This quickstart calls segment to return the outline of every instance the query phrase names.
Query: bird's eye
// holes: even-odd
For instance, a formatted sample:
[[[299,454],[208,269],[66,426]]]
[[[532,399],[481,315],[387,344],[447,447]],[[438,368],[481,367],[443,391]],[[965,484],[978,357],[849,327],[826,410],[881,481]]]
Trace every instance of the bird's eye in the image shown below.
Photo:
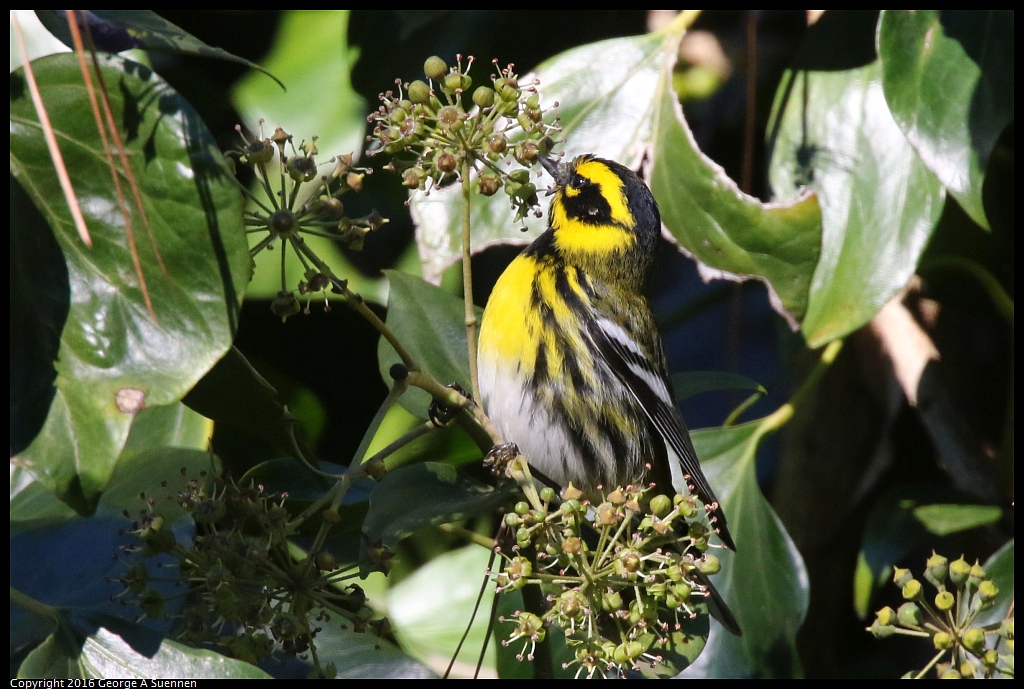
[[[582,176],[576,173],[573,177],[570,183],[572,187],[578,189],[582,188],[586,184],[587,180]]]

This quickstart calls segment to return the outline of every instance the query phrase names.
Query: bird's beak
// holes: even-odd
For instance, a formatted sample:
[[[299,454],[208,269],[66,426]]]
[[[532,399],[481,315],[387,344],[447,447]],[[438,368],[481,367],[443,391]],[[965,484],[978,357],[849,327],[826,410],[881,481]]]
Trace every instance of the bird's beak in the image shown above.
[[[559,163],[556,159],[546,156],[539,156],[540,163],[555,181],[556,188],[564,186],[565,180],[565,174],[566,166]],[[554,193],[553,189],[548,195]]]

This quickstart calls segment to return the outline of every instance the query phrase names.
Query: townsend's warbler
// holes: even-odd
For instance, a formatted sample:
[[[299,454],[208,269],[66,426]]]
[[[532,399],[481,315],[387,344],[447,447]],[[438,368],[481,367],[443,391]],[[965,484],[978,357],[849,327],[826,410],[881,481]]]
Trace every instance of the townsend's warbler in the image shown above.
[[[735,549],[722,508],[701,470],[688,431],[674,404],[661,340],[643,290],[655,257],[661,227],[659,210],[651,192],[634,172],[615,162],[585,154],[564,165],[543,157],[542,161],[556,182],[549,211],[549,228],[511,263],[494,287],[482,318],[478,351],[479,382],[483,407],[505,439],[518,445],[533,469],[560,487],[571,483],[589,496],[596,496],[599,486],[608,489],[643,482],[668,495],[687,490],[704,502],[711,524],[726,547]],[[712,588],[712,608],[724,605]],[[725,609],[726,627],[739,627]]]

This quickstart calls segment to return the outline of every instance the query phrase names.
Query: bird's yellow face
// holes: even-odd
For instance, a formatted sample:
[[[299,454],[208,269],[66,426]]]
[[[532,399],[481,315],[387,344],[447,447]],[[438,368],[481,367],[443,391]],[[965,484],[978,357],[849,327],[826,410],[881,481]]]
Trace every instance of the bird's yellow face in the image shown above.
[[[633,293],[640,293],[653,262],[661,227],[660,216],[653,195],[637,174],[616,162],[586,155],[562,165],[550,160],[541,161],[557,183],[549,212],[549,222],[554,246],[568,265],[581,269],[593,278]]]
[[[555,244],[569,255],[599,254],[605,256],[626,251],[634,245],[636,218],[630,210],[626,193],[626,179],[603,161],[587,157],[581,157],[568,164],[556,181],[558,185],[550,209],[550,223],[555,235]]]

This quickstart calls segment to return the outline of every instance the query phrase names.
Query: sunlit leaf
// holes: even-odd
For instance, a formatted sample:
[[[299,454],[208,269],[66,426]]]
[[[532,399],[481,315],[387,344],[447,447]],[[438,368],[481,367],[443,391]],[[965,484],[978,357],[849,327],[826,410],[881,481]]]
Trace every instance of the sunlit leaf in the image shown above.
[[[776,197],[786,200],[810,187],[818,194],[823,227],[820,261],[815,269],[802,329],[809,346],[816,347],[854,331],[873,317],[880,308],[905,287],[941,213],[944,200],[943,188],[914,151],[891,115],[882,90],[881,65],[873,53],[874,23],[871,13],[827,13],[807,31],[804,44],[793,68],[785,75],[777,95],[771,128],[770,181]]]
[[[1014,15],[1012,10],[900,10],[883,12],[879,23],[878,44],[883,91],[895,120],[921,158],[975,222],[988,229],[989,225],[982,202],[982,189],[989,157],[1001,132],[1014,117]]]
[[[53,489],[86,510],[107,480],[138,409],[177,401],[228,348],[237,325],[238,306],[250,268],[241,225],[239,198],[211,138],[193,109],[147,68],[114,57],[101,60],[112,106],[142,195],[153,237],[151,242],[138,213],[133,211],[136,245],[157,319],[149,315],[135,273],[123,218],[76,59],[66,54],[41,59],[32,64],[95,245],[89,250],[80,243],[47,153],[40,127],[20,73],[11,77],[11,170],[50,223],[67,263],[71,307],[60,340],[57,364],[57,390],[46,422],[36,441],[20,457]],[[167,271],[160,268],[157,251]]]

